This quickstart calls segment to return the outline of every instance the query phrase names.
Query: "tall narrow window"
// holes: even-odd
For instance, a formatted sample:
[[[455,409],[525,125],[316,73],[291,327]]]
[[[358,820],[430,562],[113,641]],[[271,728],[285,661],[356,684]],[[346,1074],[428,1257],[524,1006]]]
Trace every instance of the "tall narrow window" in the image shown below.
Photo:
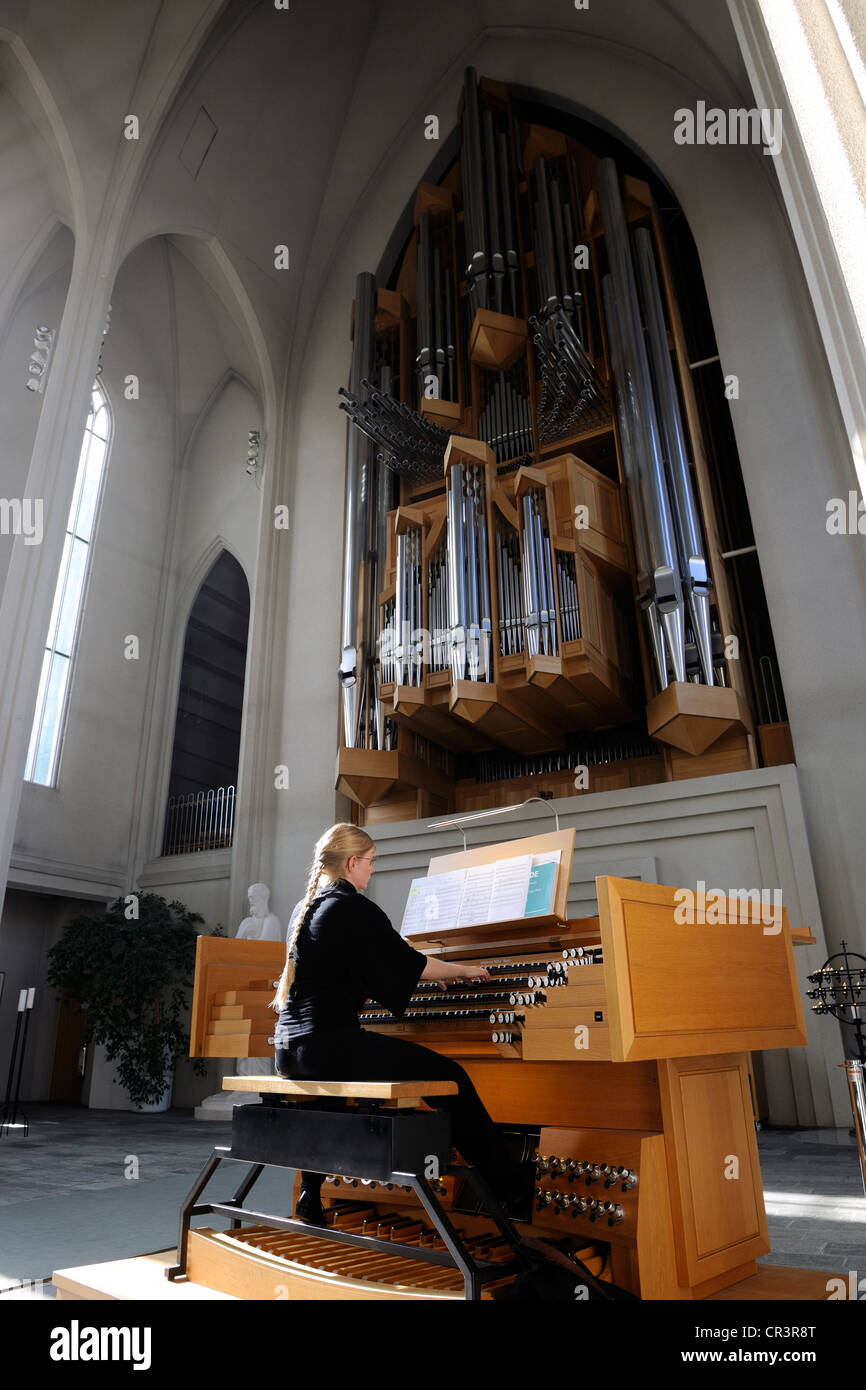
[[[163,838],[162,855],[226,848],[232,845],[235,797],[241,735],[250,599],[248,583],[241,565],[224,550],[210,569],[193,604],[187,624],[178,697],[168,801]]]
[[[25,772],[25,780],[49,786],[55,785],[69,690],[71,666],[81,623],[82,603],[90,561],[110,437],[111,422],[108,402],[100,386],[95,382],[81,451],[45,649],[34,720]]]

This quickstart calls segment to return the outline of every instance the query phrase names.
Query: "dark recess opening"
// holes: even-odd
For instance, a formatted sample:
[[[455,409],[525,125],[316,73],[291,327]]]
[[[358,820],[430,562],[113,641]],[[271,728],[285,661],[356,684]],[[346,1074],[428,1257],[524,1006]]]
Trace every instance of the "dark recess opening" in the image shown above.
[[[212,566],[197,595],[188,620],[181,673],[173,747],[169,796],[176,797],[235,784],[238,772],[250,601],[248,582],[242,568],[234,558],[224,551]]]

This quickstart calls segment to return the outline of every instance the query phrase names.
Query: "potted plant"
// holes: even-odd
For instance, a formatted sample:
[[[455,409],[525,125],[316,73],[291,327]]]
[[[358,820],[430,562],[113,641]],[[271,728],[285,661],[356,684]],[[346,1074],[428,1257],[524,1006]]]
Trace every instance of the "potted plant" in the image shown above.
[[[87,1041],[104,1045],[107,1059],[116,1064],[116,1080],[126,1088],[134,1108],[158,1106],[169,1088],[175,1060],[188,1054],[189,1035],[188,1016],[198,933],[196,926],[205,920],[182,904],[151,893],[138,893],[129,898],[119,897],[105,912],[78,915],[69,922],[60,940],[49,951],[47,982],[87,1012]],[[197,1058],[193,1066],[198,1075],[206,1075],[205,1064]]]

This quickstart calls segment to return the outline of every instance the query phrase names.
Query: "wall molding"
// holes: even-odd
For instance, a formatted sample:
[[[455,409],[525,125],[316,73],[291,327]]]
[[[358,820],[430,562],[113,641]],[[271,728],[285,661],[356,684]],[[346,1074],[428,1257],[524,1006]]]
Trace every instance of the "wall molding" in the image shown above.
[[[137,877],[138,887],[149,889],[163,885],[231,879],[232,851],[230,847],[225,849],[182,854],[154,859],[148,862]]]

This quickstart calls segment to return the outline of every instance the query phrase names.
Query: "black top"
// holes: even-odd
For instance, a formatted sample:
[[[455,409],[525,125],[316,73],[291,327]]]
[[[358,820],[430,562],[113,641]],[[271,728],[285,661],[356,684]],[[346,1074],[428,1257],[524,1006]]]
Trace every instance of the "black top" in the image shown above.
[[[308,910],[293,952],[295,975],[287,1003],[280,1015],[275,1037],[276,1047],[286,1047],[291,1040],[314,1031],[360,1026],[357,1014],[367,999],[374,999],[398,1017],[404,1012],[428,959],[410,946],[393,928],[384,911],[341,878],[315,897]],[[301,904],[293,910],[288,936],[293,930]]]

